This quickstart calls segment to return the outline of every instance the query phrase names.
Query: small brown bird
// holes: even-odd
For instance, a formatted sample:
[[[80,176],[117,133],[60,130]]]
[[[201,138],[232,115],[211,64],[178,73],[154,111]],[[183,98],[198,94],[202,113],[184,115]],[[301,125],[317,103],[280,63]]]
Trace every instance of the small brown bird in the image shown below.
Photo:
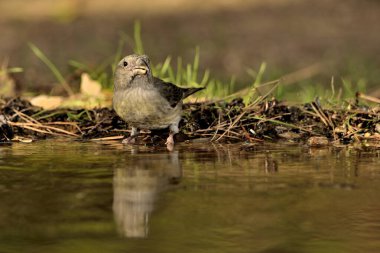
[[[166,142],[167,145],[173,145],[174,141],[173,136],[179,132],[178,125],[181,119],[183,99],[204,88],[181,88],[153,76],[151,71],[149,58],[145,55],[134,55],[125,56],[118,64],[115,71],[114,80],[114,84],[113,107],[117,114],[132,127],[132,131],[131,136],[123,140],[123,143],[135,143],[135,138],[139,133],[139,129],[160,129],[169,128],[170,132]]]

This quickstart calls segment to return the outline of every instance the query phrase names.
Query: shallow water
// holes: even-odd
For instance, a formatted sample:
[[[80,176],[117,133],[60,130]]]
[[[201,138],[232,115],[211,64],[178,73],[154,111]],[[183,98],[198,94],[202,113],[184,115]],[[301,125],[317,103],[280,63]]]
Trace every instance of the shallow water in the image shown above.
[[[160,148],[137,146],[131,147],[115,143],[85,143],[56,140],[24,144],[0,145],[0,252],[150,252],[380,252],[380,151],[359,151],[345,147],[312,149],[298,145],[271,144],[254,146],[247,150],[242,149],[242,145],[185,144],[177,145],[172,153]]]

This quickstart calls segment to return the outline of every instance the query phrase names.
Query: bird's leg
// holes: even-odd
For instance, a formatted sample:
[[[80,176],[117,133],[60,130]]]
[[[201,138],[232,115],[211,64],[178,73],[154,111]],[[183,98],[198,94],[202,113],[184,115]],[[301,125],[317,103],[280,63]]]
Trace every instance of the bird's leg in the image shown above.
[[[169,129],[170,129],[169,135],[167,139],[165,144],[166,144],[168,149],[171,151],[173,149],[174,145],[174,138],[173,138],[175,134],[177,134],[179,131],[178,127],[178,123],[170,125]]]
[[[174,138],[174,133],[170,132],[165,144],[168,145],[174,145],[174,139],[173,136]]]
[[[131,135],[127,138],[126,138],[121,142],[124,144],[133,144],[135,143],[135,139],[139,134],[139,130],[137,128],[133,127],[132,128]]]

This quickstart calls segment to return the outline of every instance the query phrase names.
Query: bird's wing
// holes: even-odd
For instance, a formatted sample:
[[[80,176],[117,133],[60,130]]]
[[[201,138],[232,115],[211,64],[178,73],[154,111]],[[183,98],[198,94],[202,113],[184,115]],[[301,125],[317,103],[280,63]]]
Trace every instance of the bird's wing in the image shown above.
[[[164,82],[164,81],[158,78],[154,78],[154,84],[155,86],[163,97],[169,102],[172,107],[174,107],[183,99],[189,96],[199,90],[204,89],[202,88],[180,88],[173,84],[168,82]]]

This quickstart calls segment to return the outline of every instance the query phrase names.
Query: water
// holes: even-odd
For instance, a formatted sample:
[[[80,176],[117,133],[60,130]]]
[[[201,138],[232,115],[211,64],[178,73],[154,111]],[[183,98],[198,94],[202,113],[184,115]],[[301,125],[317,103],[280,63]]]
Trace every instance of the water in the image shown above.
[[[380,151],[355,150],[347,147],[312,149],[298,145],[273,144],[256,146],[245,151],[238,145],[188,144],[177,145],[172,153],[163,148],[131,147],[115,143],[85,143],[56,140],[24,144],[0,145],[0,252],[63,252],[270,252],[380,252]]]

